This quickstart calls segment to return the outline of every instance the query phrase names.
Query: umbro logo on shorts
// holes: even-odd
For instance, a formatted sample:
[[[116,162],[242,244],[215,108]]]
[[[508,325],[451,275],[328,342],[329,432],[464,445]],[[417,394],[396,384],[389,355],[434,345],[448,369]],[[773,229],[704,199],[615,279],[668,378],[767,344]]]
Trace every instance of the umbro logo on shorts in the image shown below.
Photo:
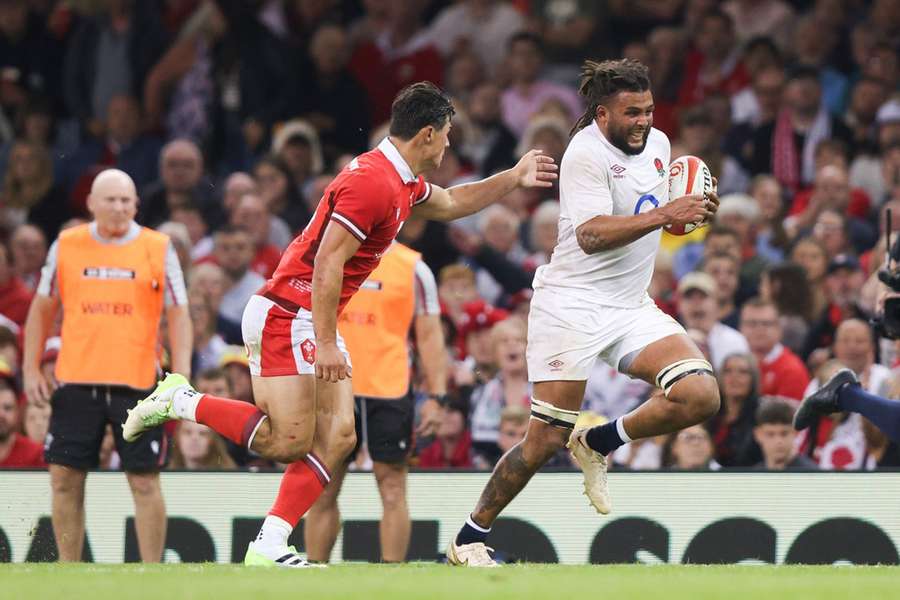
[[[553,370],[561,370],[561,368],[564,364],[564,362],[557,359],[548,363],[548,364],[552,369]]]

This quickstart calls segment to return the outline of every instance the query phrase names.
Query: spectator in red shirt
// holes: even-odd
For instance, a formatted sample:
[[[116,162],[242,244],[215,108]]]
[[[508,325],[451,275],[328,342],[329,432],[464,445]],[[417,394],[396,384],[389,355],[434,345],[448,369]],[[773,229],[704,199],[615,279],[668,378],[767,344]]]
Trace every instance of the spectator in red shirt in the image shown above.
[[[21,327],[24,324],[33,293],[14,273],[11,262],[11,253],[6,243],[0,243],[0,313]]]
[[[43,446],[18,432],[19,414],[16,391],[12,384],[12,372],[7,370],[0,375],[4,379],[0,383],[0,469],[7,468],[23,468],[46,467],[43,457]]]
[[[351,59],[349,69],[366,90],[372,113],[372,122],[378,124],[389,120],[392,100],[400,90],[413,82],[427,80],[439,86],[443,83],[444,64],[438,49],[432,44],[428,30],[423,27],[422,16],[427,3],[422,0],[390,1],[386,7],[387,28],[373,39],[358,46]]]
[[[231,223],[235,226],[241,226],[249,232],[255,246],[256,252],[250,264],[250,269],[268,279],[273,275],[281,256],[279,249],[270,243],[271,214],[265,201],[258,195],[250,193],[242,196],[231,215]]]
[[[423,450],[420,455],[419,466],[423,468],[472,468],[471,447],[471,436],[469,431],[466,427],[466,420],[462,407],[451,405],[447,409],[443,420],[438,430],[435,441]]]
[[[695,104],[701,102],[709,95],[715,92],[721,92],[731,96],[749,84],[749,76],[742,62],[731,17],[717,9],[711,9],[701,17],[695,40],[695,47],[687,56],[684,68],[684,77],[679,93],[679,104],[683,106]]]
[[[468,266],[460,264],[447,265],[440,270],[438,291],[442,309],[452,320],[455,326],[459,326],[468,316],[464,306],[479,299],[474,273]]]
[[[871,247],[876,240],[876,235],[867,221],[870,210],[870,203],[867,195],[862,190],[851,188],[846,167],[839,165],[827,164],[817,171],[813,187],[796,195],[785,222],[785,228],[795,234],[800,230],[814,226],[821,214],[830,209],[842,212],[848,221],[849,240],[858,251],[863,251]]]
[[[760,387],[762,395],[782,396],[798,400],[802,399],[810,378],[809,374],[801,359],[789,349],[782,344],[782,327],[779,313],[774,303],[758,298],[753,298],[745,303],[741,312],[740,329],[746,338],[759,365],[761,377]]]

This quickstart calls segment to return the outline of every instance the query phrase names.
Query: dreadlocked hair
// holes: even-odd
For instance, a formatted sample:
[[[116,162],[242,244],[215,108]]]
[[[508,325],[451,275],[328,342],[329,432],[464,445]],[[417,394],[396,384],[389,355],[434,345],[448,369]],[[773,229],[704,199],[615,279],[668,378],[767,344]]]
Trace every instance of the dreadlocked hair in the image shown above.
[[[650,89],[650,83],[648,69],[645,65],[638,61],[626,58],[617,60],[610,60],[599,62],[588,60],[582,65],[581,80],[578,93],[586,98],[587,109],[572,129],[569,135],[573,135],[591,123],[596,116],[597,108],[608,101],[619,92],[642,92]]]

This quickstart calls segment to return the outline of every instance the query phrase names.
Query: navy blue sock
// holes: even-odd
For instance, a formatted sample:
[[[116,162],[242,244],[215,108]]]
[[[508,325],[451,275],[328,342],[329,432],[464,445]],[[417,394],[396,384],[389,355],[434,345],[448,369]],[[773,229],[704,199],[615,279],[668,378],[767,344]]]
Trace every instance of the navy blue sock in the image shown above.
[[[475,523],[471,516],[469,516],[456,538],[456,544],[461,545],[475,543],[484,543],[491,528],[484,528]]]
[[[867,418],[875,425],[889,438],[896,443],[900,443],[900,402],[883,398],[870,393],[865,390],[860,386],[847,384],[841,387],[838,393],[838,407],[844,411],[858,413]]]
[[[614,451],[627,442],[621,438],[617,428],[617,420],[592,428],[586,433],[585,438],[588,447],[605,456]]]

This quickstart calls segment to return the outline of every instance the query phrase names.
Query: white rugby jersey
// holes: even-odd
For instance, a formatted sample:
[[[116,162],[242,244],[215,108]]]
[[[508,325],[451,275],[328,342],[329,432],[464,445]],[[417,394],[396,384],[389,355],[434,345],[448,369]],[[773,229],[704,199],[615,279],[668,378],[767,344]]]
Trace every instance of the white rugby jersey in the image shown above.
[[[534,281],[534,288],[551,288],[586,295],[592,302],[610,306],[628,308],[639,306],[645,299],[659,245],[661,230],[656,230],[623,247],[588,255],[578,245],[575,232],[577,227],[599,215],[614,215],[627,216],[649,211],[668,202],[668,167],[672,152],[667,135],[652,128],[643,152],[637,155],[628,155],[611,144],[603,135],[595,121],[574,135],[561,161],[560,174],[561,209],[557,244],[549,263],[538,268]]]

